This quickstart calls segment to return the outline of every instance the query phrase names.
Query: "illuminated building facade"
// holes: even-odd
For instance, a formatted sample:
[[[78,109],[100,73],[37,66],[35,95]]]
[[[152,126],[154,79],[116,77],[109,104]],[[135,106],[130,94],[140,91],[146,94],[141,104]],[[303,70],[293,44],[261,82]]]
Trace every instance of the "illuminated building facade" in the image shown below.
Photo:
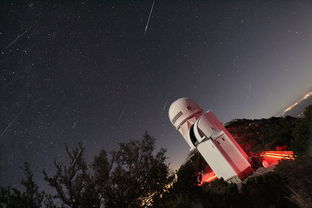
[[[218,119],[211,111],[204,112],[193,100],[186,98],[180,98],[171,104],[169,111],[169,118],[171,122],[182,135],[192,150],[196,148],[208,164],[216,176],[215,178],[222,178],[227,181],[233,183],[238,183],[240,182],[253,173],[251,166],[248,160],[248,156],[231,135],[224,127],[222,123]]]

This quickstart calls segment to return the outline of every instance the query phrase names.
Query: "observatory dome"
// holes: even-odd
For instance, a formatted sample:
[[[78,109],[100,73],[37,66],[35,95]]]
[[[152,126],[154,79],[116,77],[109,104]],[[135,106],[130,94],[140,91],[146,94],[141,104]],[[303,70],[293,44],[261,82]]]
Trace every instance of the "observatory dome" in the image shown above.
[[[179,98],[170,105],[169,110],[169,118],[171,122],[175,127],[177,129],[179,129],[182,124],[187,120],[192,117],[196,114],[203,112],[203,111],[198,104],[191,99],[187,98]]]

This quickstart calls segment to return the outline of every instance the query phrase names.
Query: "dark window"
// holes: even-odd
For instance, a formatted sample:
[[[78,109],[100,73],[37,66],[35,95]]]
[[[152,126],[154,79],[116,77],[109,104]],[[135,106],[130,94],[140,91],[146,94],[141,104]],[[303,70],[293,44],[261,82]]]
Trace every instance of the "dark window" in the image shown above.
[[[191,141],[192,142],[195,147],[197,142],[198,142],[195,136],[194,131],[194,125],[192,125],[190,129],[189,134]]]
[[[223,137],[222,136],[222,140],[225,141]]]
[[[187,109],[190,110],[191,110],[191,106],[187,106]]]
[[[183,114],[181,111],[172,119],[172,123],[175,123]]]

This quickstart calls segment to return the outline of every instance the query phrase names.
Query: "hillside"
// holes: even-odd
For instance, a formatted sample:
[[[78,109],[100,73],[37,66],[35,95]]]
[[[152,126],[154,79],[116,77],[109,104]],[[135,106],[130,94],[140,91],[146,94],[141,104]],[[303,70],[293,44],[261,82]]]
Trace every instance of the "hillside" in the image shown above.
[[[251,152],[256,153],[266,150],[274,150],[276,146],[281,146],[285,145],[290,146],[293,139],[293,132],[296,127],[301,119],[288,116],[284,118],[282,117],[274,117],[267,119],[257,119],[253,120],[243,119],[237,119],[225,124],[226,129],[228,130],[247,153]]]
[[[238,186],[234,184],[229,184],[221,180],[216,180],[210,183],[205,184],[199,188],[197,184],[198,178],[196,178],[197,173],[204,169],[208,166],[198,152],[194,152],[177,172],[177,179],[173,185],[172,189],[164,196],[165,202],[161,207],[264,207],[312,207],[312,178],[310,174],[312,171],[311,142],[312,134],[312,105],[305,109],[304,118],[296,118],[288,116],[284,117],[274,117],[267,119],[257,119],[253,120],[243,119],[236,119],[225,124],[225,126],[243,148],[247,154],[252,155],[265,150],[274,150],[277,148],[281,148],[295,151],[296,159],[292,161],[283,161],[271,172],[250,178]]]

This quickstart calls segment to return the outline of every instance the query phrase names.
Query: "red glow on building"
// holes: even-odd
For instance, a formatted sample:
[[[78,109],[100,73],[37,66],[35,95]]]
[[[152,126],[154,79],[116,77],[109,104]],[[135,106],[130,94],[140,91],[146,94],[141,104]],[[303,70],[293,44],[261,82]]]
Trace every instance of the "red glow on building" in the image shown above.
[[[277,165],[281,160],[294,160],[295,156],[293,151],[284,151],[265,151],[258,154],[255,154],[254,157],[258,159],[262,163],[263,167],[267,168],[270,167]],[[198,182],[199,180],[198,186],[202,186],[203,184],[208,183],[216,179],[217,179],[217,177],[213,171],[208,166],[202,171],[198,173]],[[283,147],[277,147],[276,149],[281,150],[279,149],[286,149]]]

